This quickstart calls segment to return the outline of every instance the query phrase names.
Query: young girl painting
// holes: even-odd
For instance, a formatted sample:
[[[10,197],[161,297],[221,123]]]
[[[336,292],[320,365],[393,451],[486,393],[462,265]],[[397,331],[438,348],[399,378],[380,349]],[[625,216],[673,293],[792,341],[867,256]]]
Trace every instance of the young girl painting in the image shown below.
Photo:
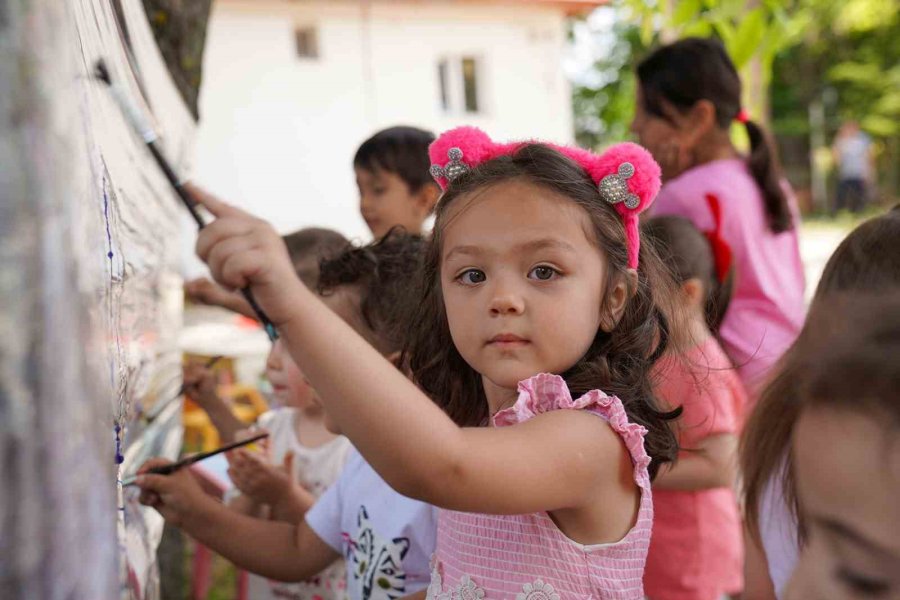
[[[219,219],[202,231],[197,248],[216,279],[228,287],[250,286],[332,417],[365,458],[397,492],[441,507],[429,598],[643,598],[642,577],[652,522],[651,480],[661,464],[673,459],[678,447],[667,421],[672,415],[657,408],[649,373],[666,346],[669,322],[660,306],[670,290],[653,249],[640,247],[637,218],[652,200],[659,186],[659,168],[646,151],[633,144],[617,146],[600,155],[577,149],[530,142],[497,144],[476,128],[462,128],[445,133],[431,147],[432,174],[444,190],[424,265],[422,298],[412,324],[405,361],[418,388],[297,282],[278,237],[269,225],[215,199],[204,203]],[[145,474],[140,482],[147,501],[164,508],[165,477]]]

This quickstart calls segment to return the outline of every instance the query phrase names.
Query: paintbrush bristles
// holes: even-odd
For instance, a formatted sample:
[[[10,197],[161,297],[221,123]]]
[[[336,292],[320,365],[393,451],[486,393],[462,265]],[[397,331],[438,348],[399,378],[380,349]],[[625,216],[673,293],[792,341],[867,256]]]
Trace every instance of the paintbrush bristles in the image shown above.
[[[111,77],[103,59],[98,59],[95,64],[94,73],[95,77],[99,79],[108,85],[112,85]]]

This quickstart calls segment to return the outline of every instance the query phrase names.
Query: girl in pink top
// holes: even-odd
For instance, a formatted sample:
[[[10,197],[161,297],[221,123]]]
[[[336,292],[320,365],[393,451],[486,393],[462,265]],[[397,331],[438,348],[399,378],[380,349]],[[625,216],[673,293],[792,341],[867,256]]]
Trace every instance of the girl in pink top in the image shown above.
[[[796,228],[797,212],[793,198],[781,178],[775,154],[761,129],[740,108],[741,82],[721,43],[711,39],[688,38],[658,49],[641,63],[637,70],[639,80],[638,99],[632,130],[663,167],[664,184],[652,214],[673,214],[686,217],[702,230],[712,229],[712,216],[703,199],[708,193],[720,198],[722,210],[722,236],[734,252],[735,286],[732,301],[718,335],[751,392],[757,388],[766,374],[797,336],[805,316],[804,279]],[[730,140],[730,125],[735,119],[745,125],[752,149],[749,157],[741,157]]]
[[[645,150],[631,143],[617,146],[598,156],[583,150],[530,142],[496,144],[476,128],[461,128],[445,133],[430,148],[433,175],[444,190],[422,273],[422,302],[414,315],[405,360],[417,387],[296,281],[280,240],[269,225],[214,199],[203,202],[219,218],[200,233],[198,252],[218,281],[233,288],[249,285],[332,417],[374,469],[400,493],[441,507],[430,598],[549,600],[596,598],[642,599],[642,577],[652,522],[651,476],[676,453],[675,438],[654,399],[649,374],[668,337],[667,322],[656,301],[668,292],[657,255],[639,247],[637,217],[659,190],[659,168]]]
[[[672,406],[682,405],[683,413],[677,427],[681,451],[677,463],[662,469],[654,484],[654,529],[644,579],[646,595],[652,600],[718,600],[726,594],[739,592],[742,587],[743,558],[741,521],[734,491],[736,447],[746,398],[744,389],[729,360],[712,334],[726,306],[730,291],[731,255],[716,229],[704,235],[684,217],[664,216],[649,219],[641,230],[646,240],[653,242],[664,261],[671,267],[681,288],[675,303],[687,317],[687,338],[678,340],[679,354],[668,356],[657,370],[657,389],[663,401]],[[715,196],[709,199],[714,213],[718,213]]]

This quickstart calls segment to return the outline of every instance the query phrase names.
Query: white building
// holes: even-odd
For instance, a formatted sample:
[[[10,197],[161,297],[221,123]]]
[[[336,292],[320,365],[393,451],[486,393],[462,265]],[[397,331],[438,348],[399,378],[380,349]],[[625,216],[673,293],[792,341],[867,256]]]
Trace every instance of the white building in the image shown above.
[[[497,139],[534,137],[569,143],[573,138],[570,90],[562,69],[567,15],[601,4],[591,1],[361,0],[218,0],[214,5],[208,33],[201,99],[201,118],[194,169],[195,179],[211,190],[269,220],[283,233],[309,225],[332,227],[352,237],[366,239],[370,236],[356,209],[358,200],[351,159],[358,145],[379,128],[406,123],[438,132],[464,123],[480,126]]]

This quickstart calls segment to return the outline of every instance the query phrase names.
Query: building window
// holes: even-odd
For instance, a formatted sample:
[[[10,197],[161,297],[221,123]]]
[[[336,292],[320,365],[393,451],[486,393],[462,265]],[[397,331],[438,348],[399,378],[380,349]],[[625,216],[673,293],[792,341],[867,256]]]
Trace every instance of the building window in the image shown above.
[[[483,111],[483,104],[482,91],[479,84],[480,72],[480,59],[469,56],[444,58],[438,62],[438,81],[441,106],[445,112],[454,113],[478,113]]]
[[[448,72],[449,68],[448,62],[445,58],[438,63],[438,71],[439,89],[442,109],[445,111],[451,110],[449,90]]]
[[[462,72],[464,91],[465,108],[466,112],[474,113],[479,112],[478,99],[477,72],[476,58],[467,57],[462,59]]]
[[[315,27],[297,27],[294,33],[297,56],[301,58],[312,59],[317,59],[319,55],[317,33]]]

